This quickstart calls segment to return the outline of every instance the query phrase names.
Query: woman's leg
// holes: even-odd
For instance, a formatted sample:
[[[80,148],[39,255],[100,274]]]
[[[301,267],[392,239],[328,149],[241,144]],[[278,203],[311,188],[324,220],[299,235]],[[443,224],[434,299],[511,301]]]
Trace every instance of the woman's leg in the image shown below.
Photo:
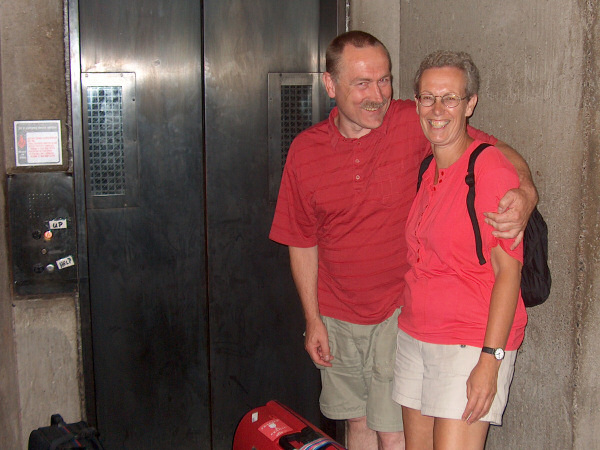
[[[466,421],[453,419],[449,419],[435,418],[433,434],[434,445],[436,450],[480,450],[484,449],[486,439],[489,426],[489,422],[479,421],[470,425]]]
[[[405,439],[405,446],[406,450],[433,450],[433,444],[434,418],[429,416],[425,416],[421,414],[421,411],[403,406],[402,410]]]

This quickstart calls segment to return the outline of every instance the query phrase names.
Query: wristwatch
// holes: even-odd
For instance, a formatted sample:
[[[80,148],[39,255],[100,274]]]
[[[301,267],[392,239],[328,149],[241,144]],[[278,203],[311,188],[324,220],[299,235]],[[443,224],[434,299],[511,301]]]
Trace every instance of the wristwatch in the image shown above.
[[[485,347],[485,345],[482,349],[482,352],[487,353],[493,355],[496,359],[500,361],[504,358],[505,354],[504,350],[501,348],[497,348]]]

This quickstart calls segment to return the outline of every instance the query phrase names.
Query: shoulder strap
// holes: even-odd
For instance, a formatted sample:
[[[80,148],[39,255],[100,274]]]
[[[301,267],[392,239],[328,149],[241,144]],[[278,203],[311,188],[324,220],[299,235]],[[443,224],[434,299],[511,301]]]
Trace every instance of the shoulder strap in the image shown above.
[[[421,184],[423,175],[424,173],[427,169],[431,162],[433,158],[433,154],[431,154],[425,158],[424,159],[421,163],[419,170],[417,187],[417,191],[418,193]]]
[[[475,185],[474,168],[475,162],[480,153],[486,148],[491,145],[487,143],[482,143],[476,148],[470,156],[468,165],[468,169],[465,181],[469,188],[466,200],[468,210],[474,233],[477,253],[480,265],[486,264],[482,249],[482,240],[474,205],[475,199]]]

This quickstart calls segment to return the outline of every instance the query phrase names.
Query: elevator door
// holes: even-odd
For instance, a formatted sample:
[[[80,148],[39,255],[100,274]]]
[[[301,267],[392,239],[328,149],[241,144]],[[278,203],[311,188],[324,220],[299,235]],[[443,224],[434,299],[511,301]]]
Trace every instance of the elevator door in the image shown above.
[[[276,397],[318,425],[327,426],[318,412],[319,373],[303,350],[303,318],[289,272],[287,249],[267,240],[274,207],[269,194],[267,115],[269,72],[317,72],[319,68],[319,33],[323,34],[320,1],[297,0],[89,0],[78,2],[85,172],[89,301],[94,393],[88,400],[108,449],[230,448],[236,425],[245,412]],[[332,16],[329,34],[334,35],[336,19]]]

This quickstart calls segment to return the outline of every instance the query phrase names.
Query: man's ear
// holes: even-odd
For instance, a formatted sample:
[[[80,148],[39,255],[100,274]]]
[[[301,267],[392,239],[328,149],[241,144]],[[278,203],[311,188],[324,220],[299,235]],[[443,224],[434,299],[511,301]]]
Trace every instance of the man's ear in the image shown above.
[[[323,75],[323,80],[327,93],[330,98],[335,98],[335,82],[332,76],[329,72],[325,72]]]

